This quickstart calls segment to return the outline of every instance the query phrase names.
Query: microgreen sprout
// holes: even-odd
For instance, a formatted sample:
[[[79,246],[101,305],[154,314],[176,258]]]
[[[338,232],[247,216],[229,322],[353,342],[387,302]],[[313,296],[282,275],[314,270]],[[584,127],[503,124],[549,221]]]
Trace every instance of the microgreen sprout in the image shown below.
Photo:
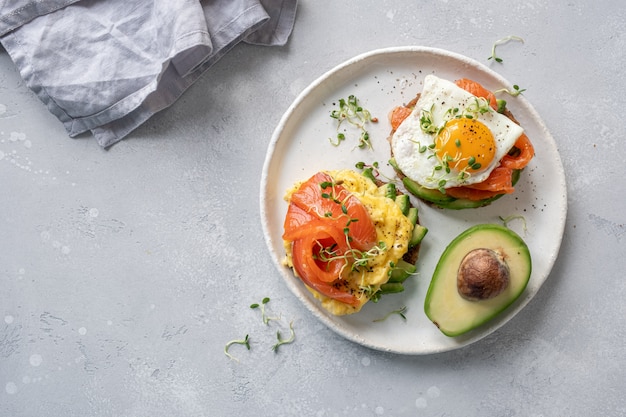
[[[510,41],[515,41],[522,42],[523,44],[524,40],[521,37],[512,35],[509,36],[505,37],[498,40],[492,45],[491,55],[488,59],[488,60],[492,59],[498,63],[502,63],[503,61],[501,58],[496,55],[496,46],[504,44]]]
[[[391,183],[395,180],[380,172],[379,167],[379,163],[375,161],[371,164],[367,164],[363,161],[355,163],[355,168],[356,168],[362,171],[362,175],[376,183],[379,177],[383,177],[387,182]]]
[[[492,110],[489,104],[489,101],[482,97],[476,97],[473,103],[469,104],[466,108],[465,112],[462,115],[467,118],[472,118],[487,113]]]
[[[441,179],[438,183],[438,190],[443,194],[445,194],[446,193],[445,188],[446,183],[447,185],[447,180],[443,179]]]
[[[341,182],[337,182],[333,181],[325,181],[320,183],[321,193],[321,198],[328,199],[335,203],[339,205],[343,214],[346,215],[347,213],[347,206],[345,205],[345,201],[340,200],[338,194],[337,196],[336,187],[337,185],[341,185]],[[332,217],[332,212],[324,213],[324,217]],[[350,195],[346,193],[345,200],[347,200]],[[330,188],[330,191],[327,190]]]
[[[360,267],[365,267],[371,258],[375,257],[387,250],[386,242],[380,241],[378,244],[367,251],[362,251],[351,248],[349,251],[354,256],[354,261],[352,266],[352,270],[356,270],[358,271]]]
[[[450,165],[457,167],[459,163],[466,161],[466,166],[459,170],[456,176],[457,179],[461,181],[466,181],[472,174],[468,170],[478,171],[482,167],[481,163],[477,162],[475,157],[471,156],[464,158],[457,152],[454,156],[446,153],[441,157],[437,157],[440,163],[433,166],[432,172],[428,178],[429,181],[433,181],[438,180],[438,188],[440,192],[445,193],[445,186],[447,182],[445,178],[445,174],[449,174],[453,171]],[[434,153],[428,156],[430,157],[435,157]]]
[[[497,112],[501,114],[505,113],[507,104],[506,100],[502,99],[496,99],[497,107]]]
[[[438,133],[442,128],[434,124],[432,111],[434,107],[434,103],[430,109],[422,109],[420,115],[420,126],[423,132],[430,134],[434,134]]]
[[[335,247],[324,248],[322,247],[317,255],[313,258],[327,263],[338,260],[344,260],[344,264],[339,274],[343,273],[343,270],[352,262],[350,267],[352,271],[359,271],[360,268],[367,267],[369,261],[382,253],[387,249],[386,243],[381,240],[378,244],[367,251],[362,251],[351,247],[347,227],[344,231],[349,249],[342,254],[339,254],[334,251]]]
[[[267,325],[271,320],[278,320],[278,318],[274,317],[269,317],[266,312],[265,308],[266,304],[270,301],[270,297],[267,297],[263,298],[261,303],[254,303],[250,305],[250,309],[255,309],[259,308],[261,312],[262,316],[263,323]]]
[[[460,110],[458,107],[454,107],[456,108],[450,108],[446,111],[445,116],[447,119],[455,118],[459,117],[458,114]]]
[[[272,350],[277,353],[279,346],[292,343],[295,339],[295,333],[293,327],[293,321],[291,321],[289,325],[290,335],[288,339],[282,339],[281,336],[280,332],[278,329],[276,334],[277,336],[277,343],[273,345]]]
[[[394,272],[395,271],[402,271],[403,274],[406,274],[407,277],[410,276],[419,274],[414,270],[409,270],[408,268],[404,268],[400,266],[395,264],[394,262],[390,262],[389,264],[390,268],[387,274],[390,278]]]
[[[371,165],[367,165],[363,162],[359,162],[354,166],[358,169],[362,170],[362,175],[363,175],[367,178],[368,178],[374,182],[376,182],[377,178],[379,174],[378,166],[378,162],[375,162]]]
[[[400,308],[392,311],[388,313],[384,316],[378,319],[373,320],[373,322],[380,322],[384,321],[391,316],[395,314],[399,315],[402,319],[406,321],[406,317],[404,313],[407,311],[407,308],[408,307],[404,306]]]
[[[378,290],[378,288],[374,288],[372,285],[360,285],[359,288],[365,295],[369,300],[375,303],[376,303],[380,300],[380,296],[381,296]]]
[[[321,193],[321,197],[329,200],[339,205],[342,213],[337,219],[345,216],[347,219],[343,230],[348,248],[345,252],[341,253],[336,252],[337,246],[324,247],[321,243],[317,242],[317,246],[316,251],[313,255],[314,259],[327,263],[338,260],[344,260],[344,264],[340,272],[340,275],[346,267],[351,264],[351,271],[357,271],[362,267],[367,266],[370,259],[378,255],[386,250],[386,244],[382,242],[367,251],[363,251],[356,249],[351,246],[350,225],[358,220],[349,216],[347,205],[347,200],[352,195],[346,192],[345,200],[340,200],[338,194],[342,194],[343,190],[337,191],[335,186],[340,184],[334,181],[325,181],[320,183]],[[333,214],[332,212],[323,213],[323,217],[332,218]],[[357,166],[365,168],[365,163],[358,163]],[[377,168],[377,163],[373,166]]]
[[[428,146],[421,143],[421,141],[417,141],[410,139],[410,141],[416,144],[418,149],[419,154],[420,153],[424,153],[428,150],[430,149],[432,150],[436,146],[434,143]]]
[[[335,139],[329,137],[329,141],[335,146],[337,146],[346,139],[345,134],[339,131],[344,121],[357,128],[360,132],[358,148],[372,148],[368,131],[365,126],[369,122],[375,123],[379,120],[371,115],[371,113],[360,105],[356,95],[349,95],[347,100],[343,98],[339,100],[339,109],[331,110],[330,117],[337,120],[337,134]]]
[[[478,118],[479,116],[492,111],[492,109],[488,100],[482,97],[475,97],[473,102],[469,103],[462,111],[457,107],[447,109],[443,116],[443,120],[439,125],[435,123],[433,115],[434,108],[434,104],[428,109],[422,109],[420,115],[420,127],[423,132],[430,135],[438,135],[444,128],[447,122],[453,119],[459,119],[464,118],[471,119]],[[424,153],[427,149],[425,146],[418,142],[416,142],[419,148],[419,152]],[[428,145],[428,149],[433,149],[436,144]]]
[[[321,193],[321,197],[326,199],[330,199],[334,202],[338,204],[342,204],[342,203],[335,194],[335,186],[340,184],[333,181],[325,181],[320,183],[320,188],[323,190],[327,190],[328,188],[332,188],[331,189],[330,193],[324,191]]]
[[[236,344],[243,345],[248,349],[246,350],[250,350],[250,345],[249,336],[247,333],[244,339],[242,339],[232,340],[226,343],[224,350],[225,355],[229,357],[229,358],[238,362],[239,360],[235,357],[229,353],[229,349],[232,345]]]
[[[494,93],[495,94],[503,92],[508,94],[514,97],[516,97],[523,93],[527,89],[522,89],[517,85],[513,85],[513,89],[502,88],[502,89],[495,90]]]
[[[509,223],[514,220],[521,220],[523,225],[523,230],[525,234],[527,231],[527,226],[525,217],[521,215],[511,215],[506,217],[499,216],[500,219],[505,227],[509,228]]]

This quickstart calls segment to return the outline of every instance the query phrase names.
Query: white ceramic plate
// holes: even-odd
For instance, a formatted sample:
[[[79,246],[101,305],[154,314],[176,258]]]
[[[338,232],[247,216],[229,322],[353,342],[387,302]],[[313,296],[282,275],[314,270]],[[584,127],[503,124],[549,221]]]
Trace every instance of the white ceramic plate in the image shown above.
[[[478,81],[491,90],[512,86],[506,80],[482,64],[461,55],[438,49],[423,47],[400,47],[373,51],[356,57],[327,72],[303,91],[283,116],[274,133],[266,155],[261,184],[261,216],[267,243],[272,257],[280,274],[290,289],[317,318],[345,338],[374,349],[405,354],[427,354],[455,349],[479,340],[505,324],[531,300],[548,276],[558,254],[565,222],[567,206],[566,187],[563,169],[556,145],[541,119],[524,97],[503,97],[535,146],[536,156],[524,171],[513,195],[501,198],[488,207],[456,211],[435,209],[420,203],[420,222],[430,229],[422,245],[417,266],[420,274],[406,281],[404,293],[384,296],[379,303],[369,303],[357,314],[339,317],[331,315],[324,310],[289,269],[283,266],[284,251],[281,237],[287,205],[283,198],[285,191],[297,181],[305,180],[318,171],[351,168],[359,161],[368,163],[379,162],[383,173],[393,177],[393,172],[387,163],[390,153],[387,137],[390,130],[387,115],[394,106],[408,102],[420,91],[424,76],[431,73],[450,80],[466,77]],[[525,217],[526,231],[522,221],[514,220],[508,225],[525,240],[531,251],[533,270],[528,286],[522,296],[500,316],[483,326],[459,337],[451,338],[443,335],[426,317],[423,310],[424,298],[437,261],[448,243],[462,231],[477,223],[502,223],[500,217],[519,215]],[[346,98],[352,93],[380,122],[368,125],[373,150],[356,148],[357,139],[348,132],[346,140],[335,148],[328,139],[337,135],[336,121],[329,116],[340,98]],[[383,321],[374,321],[403,306],[407,307],[406,321],[396,314]]]

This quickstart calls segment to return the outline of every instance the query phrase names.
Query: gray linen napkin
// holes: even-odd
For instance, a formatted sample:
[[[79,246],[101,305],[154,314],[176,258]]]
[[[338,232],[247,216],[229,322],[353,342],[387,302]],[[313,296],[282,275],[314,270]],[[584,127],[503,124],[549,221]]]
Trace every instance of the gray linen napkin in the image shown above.
[[[188,0],[166,1],[120,0],[0,0],[0,41],[15,63],[27,85],[63,124],[71,138],[90,130],[101,146],[107,147],[119,141],[157,112],[169,106],[210,67],[240,41],[261,45],[285,45],[294,25],[297,0]]]

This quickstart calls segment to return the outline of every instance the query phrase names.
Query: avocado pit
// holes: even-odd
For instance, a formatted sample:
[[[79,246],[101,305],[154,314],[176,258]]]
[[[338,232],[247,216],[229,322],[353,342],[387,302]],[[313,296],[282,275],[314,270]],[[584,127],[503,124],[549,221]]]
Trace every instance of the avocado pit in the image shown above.
[[[467,300],[476,301],[491,299],[503,292],[509,284],[510,280],[510,271],[502,255],[492,249],[478,248],[467,253],[461,262],[457,274],[457,288],[460,295]]]

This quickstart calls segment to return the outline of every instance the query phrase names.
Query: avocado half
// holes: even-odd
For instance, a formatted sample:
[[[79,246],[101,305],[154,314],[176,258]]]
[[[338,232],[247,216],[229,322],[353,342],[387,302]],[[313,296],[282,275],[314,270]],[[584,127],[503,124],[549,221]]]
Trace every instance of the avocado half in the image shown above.
[[[531,274],[532,264],[529,249],[521,237],[511,230],[498,224],[478,224],[463,232],[452,241],[443,252],[433,274],[425,300],[424,310],[427,316],[439,329],[444,334],[451,337],[463,334],[489,321],[503,311],[517,299],[526,288]],[[506,275],[506,285],[499,288],[497,294],[485,292],[485,297],[469,297],[459,289],[463,275],[459,278],[462,262],[464,267],[472,254],[481,254],[485,253],[494,254],[490,257],[491,264],[498,265],[497,271],[505,271],[506,273],[497,272],[496,275]],[[484,259],[479,259],[481,264],[485,264]]]

